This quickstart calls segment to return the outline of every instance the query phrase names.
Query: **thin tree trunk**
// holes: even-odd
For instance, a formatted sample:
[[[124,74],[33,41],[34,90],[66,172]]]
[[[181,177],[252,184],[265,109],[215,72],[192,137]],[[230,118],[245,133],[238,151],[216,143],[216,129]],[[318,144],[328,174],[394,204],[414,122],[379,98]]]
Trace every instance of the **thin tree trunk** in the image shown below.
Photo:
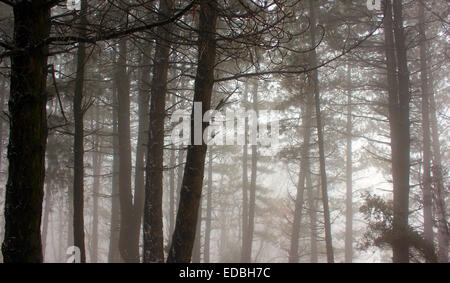
[[[324,141],[320,102],[320,96],[318,76],[318,70],[312,70],[312,80],[314,92],[316,115],[317,130],[319,149],[319,153],[321,184],[322,199],[324,214],[325,236],[327,259],[328,263],[334,263],[334,253],[332,243],[332,239],[330,215],[327,186],[327,181],[325,159]],[[313,0],[309,0],[310,4],[311,34],[311,46],[316,46],[316,23],[315,6]],[[311,66],[317,66],[317,57],[316,50],[313,50],[311,57]]]
[[[307,173],[310,169],[310,162],[309,157],[312,120],[312,110],[313,104],[312,99],[312,95],[307,94],[306,100],[303,106],[302,116],[303,136],[303,144],[301,152],[301,157],[299,174],[297,188],[297,195],[295,203],[294,220],[292,229],[289,256],[289,263],[295,263],[299,261],[299,237],[300,233],[303,209],[304,199],[305,181]]]
[[[144,262],[164,262],[164,245],[162,205],[163,201],[163,172],[164,162],[163,158],[164,148],[164,125],[166,101],[170,48],[170,29],[171,25],[158,27],[157,32],[159,36],[156,41],[156,46],[154,64],[155,64],[152,83],[150,110],[150,121],[146,175],[144,217]],[[169,0],[160,0],[160,20],[167,19],[171,14],[173,2]]]
[[[312,181],[311,178],[310,168],[309,167],[306,173],[306,183],[308,194],[309,217],[310,219],[310,248],[311,252],[310,257],[310,263],[318,263],[317,236],[317,210],[315,194],[314,194]]]
[[[352,98],[351,89],[352,85],[351,78],[351,69],[349,65],[347,67],[347,85],[348,89],[347,106],[347,116],[346,149],[346,216],[345,249],[345,262],[350,264],[353,260],[353,201],[352,176],[353,172],[352,165]]]
[[[99,222],[99,205],[100,183],[100,177],[102,169],[102,156],[100,152],[101,150],[100,139],[98,135],[95,135],[94,140],[93,152],[92,156],[93,172],[93,204],[92,223],[92,227],[91,238],[92,236],[91,245],[91,263],[98,263],[98,244],[99,234],[98,230]],[[99,122],[99,109],[95,109],[95,120]],[[92,123],[93,127],[94,129],[94,123]],[[99,129],[97,125],[97,130]]]
[[[203,140],[202,145],[194,145],[194,121],[195,111],[192,111],[192,124],[191,122],[192,144],[188,148],[186,163],[182,185],[180,193],[180,202],[177,216],[176,225],[167,262],[180,262],[187,263],[191,261],[192,250],[194,242],[199,208],[203,182],[205,161],[207,146]],[[214,82],[214,70],[216,54],[216,42],[215,38],[217,15],[217,0],[200,0],[198,52],[198,64],[197,73],[195,81],[194,102],[198,102],[202,103],[202,116],[211,108],[211,99]],[[202,134],[208,125],[208,123],[202,123]]]
[[[169,164],[170,168],[169,183],[169,238],[172,236],[175,224],[175,190],[176,192],[175,183],[175,161],[176,163],[175,147],[171,145],[170,152],[170,157]],[[173,99],[173,105],[175,104]]]
[[[81,261],[83,264],[86,260],[84,222],[84,120],[84,112],[83,105],[85,66],[87,61],[86,54],[86,44],[81,42],[78,47],[77,56],[77,70],[73,102],[74,124],[75,131],[74,136],[74,171],[73,194],[73,200],[74,218],[73,222],[74,228],[74,245],[80,249]],[[86,16],[87,8],[87,4],[85,0],[81,1],[82,11],[81,10],[79,37],[84,38],[86,34],[85,26],[87,25],[87,20]]]
[[[210,263],[210,249],[211,235],[212,213],[212,173],[213,172],[212,167],[212,162],[213,156],[211,148],[209,151],[208,172],[207,195],[207,205],[205,229],[205,233],[204,256],[204,263]]]
[[[143,210],[144,209],[145,187],[145,157],[147,153],[149,118],[150,84],[151,62],[151,57],[153,46],[153,42],[144,42],[145,46],[143,51],[141,63],[143,67],[140,72],[140,78],[138,94],[138,118],[139,120],[137,145],[135,165],[135,186],[134,205],[133,207],[135,215],[133,231],[135,245],[139,245],[139,239],[141,234]]]
[[[423,162],[422,184],[423,196],[423,206],[424,228],[424,237],[428,247],[427,252],[427,257],[428,259],[433,257],[434,251],[433,221],[432,210],[433,205],[432,202],[431,175],[431,141],[430,137],[429,104],[428,70],[426,45],[425,22],[425,17],[424,6],[421,2],[419,5],[419,22],[420,58],[421,80],[422,102],[421,108],[422,112],[422,116]]]
[[[5,263],[12,262],[43,262],[40,228],[41,224],[44,178],[45,174],[45,153],[47,136],[46,111],[47,94],[46,90],[48,44],[35,45],[36,42],[45,42],[50,33],[50,9],[45,0],[36,0],[34,1],[20,1],[14,4],[14,42],[16,49],[27,51],[17,53],[11,56],[11,76],[9,106],[10,120],[10,133],[8,151],[9,166],[5,197],[5,232],[2,250]]]
[[[241,258],[241,262],[246,263],[250,263],[252,260],[252,250],[254,231],[255,212],[256,206],[256,188],[257,168],[258,152],[256,144],[251,146],[252,151],[251,164],[251,175],[249,191],[248,214],[247,226],[245,230],[246,235],[245,239],[246,241],[243,246],[243,252]],[[256,79],[253,84],[253,110],[258,114],[258,82]]]
[[[198,217],[196,227],[196,233],[195,238],[192,255],[192,259],[191,262],[194,263],[200,263],[201,261],[201,237],[202,217],[203,210],[202,206],[203,200],[204,199],[200,198],[200,203],[198,211]]]
[[[44,205],[44,210],[42,222],[42,245],[43,261],[44,263],[46,259],[45,254],[46,256],[47,237],[48,235],[49,217],[51,210],[51,204],[52,206],[51,197],[51,184],[47,180],[47,184],[45,188]],[[51,168],[47,168],[48,171]]]
[[[119,168],[120,160],[118,140],[117,109],[117,95],[116,88],[113,88],[113,135],[112,139],[113,151],[112,182],[111,193],[111,210],[109,246],[108,261],[110,263],[118,263],[122,261],[119,249],[120,216],[120,207],[119,184],[118,174]]]
[[[449,242],[449,228],[447,212],[446,190],[444,186],[443,177],[443,170],[441,158],[441,154],[438,124],[436,114],[436,105],[434,96],[434,92],[430,92],[430,107],[431,121],[432,137],[433,159],[433,165],[432,169],[435,192],[435,196],[434,197],[437,214],[438,226],[438,261],[441,263],[448,263]],[[431,89],[432,89],[432,76],[429,77]]]
[[[241,249],[241,262],[245,264],[245,250],[246,250],[245,246],[248,242],[247,238],[248,234],[247,230],[248,228],[248,188],[249,184],[248,179],[248,136],[247,138],[248,130],[248,122],[246,118],[245,120],[244,132],[244,136],[245,142],[243,148],[243,185],[242,192],[243,196],[242,203],[241,236],[242,240]],[[244,93],[244,97],[243,101],[244,103],[244,107],[247,108],[248,106],[248,87],[249,83],[246,83]]]

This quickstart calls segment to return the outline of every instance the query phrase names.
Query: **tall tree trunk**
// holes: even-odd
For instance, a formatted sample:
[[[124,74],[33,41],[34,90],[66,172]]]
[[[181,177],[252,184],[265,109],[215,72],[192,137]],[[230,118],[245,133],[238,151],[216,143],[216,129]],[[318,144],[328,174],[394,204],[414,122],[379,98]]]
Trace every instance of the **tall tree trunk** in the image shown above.
[[[195,111],[192,111],[191,131],[192,135],[191,139],[192,143],[188,148],[186,163],[182,185],[180,193],[180,202],[177,216],[176,225],[167,262],[182,262],[186,263],[190,262],[195,236],[198,213],[202,191],[204,173],[204,169],[207,146],[203,140],[202,145],[194,145],[194,121]],[[202,116],[211,108],[211,99],[214,82],[214,72],[216,53],[216,42],[215,38],[217,15],[217,0],[200,0],[198,51],[198,62],[197,73],[195,81],[194,102],[198,102],[202,103]],[[202,123],[202,134],[208,125],[208,123]]]
[[[145,188],[145,157],[147,152],[149,121],[149,116],[150,87],[151,57],[153,46],[153,42],[144,42],[145,46],[143,51],[141,63],[143,67],[141,68],[140,75],[140,80],[138,94],[138,120],[139,118],[138,133],[135,166],[135,184],[134,207],[133,207],[135,215],[133,231],[135,236],[133,240],[137,246],[139,243],[140,233],[142,226],[142,218],[144,206]]]
[[[351,263],[353,259],[353,201],[352,176],[353,172],[352,165],[352,95],[351,90],[352,86],[351,75],[351,68],[348,64],[347,69],[347,84],[348,90],[347,105],[346,146],[347,146],[346,151],[346,216],[345,249],[345,263]]]
[[[155,64],[152,82],[150,110],[150,126],[149,130],[145,193],[144,218],[144,262],[164,262],[164,246],[162,205],[163,201],[163,174],[164,132],[164,125],[166,102],[168,69],[169,65],[171,24],[163,27],[158,27],[157,32],[159,36],[156,41],[156,46],[154,64]],[[171,0],[160,0],[159,17],[161,21],[170,17],[173,3]]]
[[[43,260],[45,263],[46,257],[46,251],[48,235],[50,216],[53,207],[56,203],[52,199],[52,190],[54,190],[54,179],[57,175],[58,163],[58,159],[57,154],[55,151],[55,144],[54,140],[55,138],[54,134],[50,133],[48,137],[48,141],[49,145],[46,156],[47,160],[47,167],[46,171],[48,176],[45,183],[44,210],[42,222],[42,244]]]
[[[431,173],[431,145],[430,132],[429,109],[429,97],[428,74],[427,52],[426,49],[427,42],[425,31],[425,15],[423,3],[419,3],[419,23],[420,57],[421,80],[422,102],[421,108],[422,112],[422,118],[423,160],[422,164],[423,168],[422,179],[423,201],[424,232],[425,240],[429,248],[427,250],[427,259],[432,258],[434,253],[433,219],[432,212],[432,206]]]
[[[402,0],[394,1],[392,6],[390,0],[388,0],[386,8],[385,23],[386,44],[387,54],[387,61],[391,61],[388,66],[388,77],[393,74],[393,78],[397,80],[395,85],[390,88],[389,110],[391,133],[392,167],[393,183],[393,200],[394,204],[393,227],[393,262],[409,262],[408,226],[409,186],[410,146],[409,129],[410,125],[409,120],[409,76],[407,66],[405,39],[403,27],[402,6]],[[397,69],[392,69],[395,64],[395,57],[397,60]],[[392,20],[391,11],[393,7],[394,20]],[[393,37],[391,31],[393,26]]]
[[[449,242],[449,228],[447,212],[447,201],[446,190],[443,181],[443,176],[440,145],[438,124],[436,114],[436,105],[434,96],[434,92],[430,92],[430,106],[432,137],[433,159],[433,165],[432,169],[433,177],[433,182],[435,190],[435,195],[434,197],[438,221],[438,261],[441,263],[448,263]],[[432,76],[429,77],[431,89],[433,89],[432,85]]]
[[[120,206],[121,216],[119,242],[119,250],[124,261],[128,263],[140,261],[139,254],[139,248],[138,244],[139,234],[134,228],[137,215],[134,213],[133,202],[133,197],[131,189],[131,178],[132,174],[131,157],[130,126],[130,94],[129,90],[130,84],[129,77],[127,71],[127,56],[128,52],[127,43],[127,39],[123,38],[119,40],[119,56],[117,64],[116,77],[116,83],[118,94],[118,133],[120,162],[119,165],[119,184]]]
[[[299,174],[297,188],[297,195],[295,203],[294,220],[292,229],[289,256],[289,263],[295,263],[299,261],[299,237],[300,233],[303,209],[305,184],[306,176],[310,169],[310,162],[309,157],[312,120],[312,115],[313,99],[312,95],[308,93],[306,96],[306,100],[303,106],[302,116],[303,136],[303,143],[301,153],[301,157]]]
[[[309,217],[310,219],[310,248],[311,252],[310,257],[310,263],[318,263],[317,236],[317,210],[315,194],[314,194],[312,181],[311,178],[310,168],[309,167],[306,173],[306,183],[308,194]]]
[[[205,229],[205,233],[204,256],[204,263],[210,263],[210,250],[212,218],[212,175],[213,171],[212,168],[212,164],[213,154],[211,148],[210,147],[209,153],[208,168],[208,172],[207,195],[207,201]]]
[[[248,215],[247,226],[245,230],[245,240],[241,257],[241,262],[246,263],[250,263],[252,260],[252,248],[254,232],[254,227],[256,204],[256,187],[257,169],[258,151],[256,145],[252,145],[251,148],[252,152],[251,163],[251,175],[249,191],[248,210]],[[253,110],[258,114],[258,81],[254,79],[253,86]]]
[[[184,167],[183,165],[185,162],[185,152],[184,148],[179,150],[178,159],[177,178],[177,188],[175,196],[176,201],[175,202],[175,210],[179,206],[180,198],[180,194],[182,183],[184,171]],[[176,210],[175,212],[174,210],[175,216],[176,214]],[[173,231],[172,234],[173,236]]]
[[[45,154],[47,134],[46,115],[46,104],[47,100],[46,87],[48,46],[44,43],[36,46],[36,42],[45,42],[50,32],[50,9],[45,0],[37,0],[33,1],[21,1],[14,4],[14,44],[17,49],[24,50],[11,56],[11,76],[9,106],[10,120],[10,135],[8,149],[8,179],[6,187],[5,210],[5,233],[2,248],[4,262],[43,262],[42,249],[40,233],[45,169]]]
[[[94,138],[93,147],[92,159],[93,169],[93,198],[92,196],[93,202],[92,225],[92,229],[91,236],[92,237],[91,244],[91,263],[98,263],[98,244],[99,234],[98,230],[99,222],[99,206],[100,184],[100,177],[102,169],[102,160],[100,139],[97,133]],[[99,109],[95,109],[95,119],[98,124],[99,118]],[[92,125],[94,129],[94,121],[92,121]],[[98,125],[95,129],[99,130]]]
[[[175,147],[171,145],[170,151],[170,155],[169,166],[170,170],[169,181],[169,238],[172,236],[175,224],[175,190],[176,192],[175,183],[175,170],[176,156]],[[175,103],[173,99],[173,101],[173,106]]]
[[[198,217],[196,227],[196,233],[195,238],[192,255],[192,259],[191,262],[194,263],[200,263],[201,261],[201,237],[202,217],[202,213],[203,211],[202,206],[203,200],[201,197],[198,212]]]
[[[325,236],[327,259],[328,263],[334,263],[334,253],[332,245],[331,223],[330,218],[329,204],[328,200],[327,181],[325,158],[324,141],[320,102],[320,94],[318,76],[318,70],[312,70],[312,80],[314,92],[316,115],[317,130],[319,149],[319,153],[321,184],[322,199],[324,214]],[[316,46],[316,23],[315,6],[313,0],[309,0],[310,6],[311,32],[311,46]],[[311,66],[317,66],[317,57],[316,50],[313,50],[311,57]]]
[[[113,153],[112,180],[111,195],[111,210],[109,246],[108,261],[110,263],[118,263],[122,261],[119,249],[120,216],[120,204],[119,181],[118,177],[120,160],[118,140],[117,109],[117,95],[116,88],[113,88],[113,107],[112,111],[113,121],[113,135],[112,139]]]
[[[245,246],[248,242],[247,238],[248,220],[248,167],[248,137],[247,139],[248,131],[248,122],[245,118],[244,132],[244,136],[245,142],[243,148],[243,178],[242,183],[243,181],[242,192],[242,210],[241,237],[242,241],[241,246],[241,262],[245,264]],[[245,85],[243,104],[244,104],[244,108],[248,108],[248,87],[249,83],[247,82]]]
[[[83,264],[86,260],[85,248],[84,217],[84,120],[83,98],[84,88],[85,65],[87,61],[86,54],[86,44],[81,42],[78,47],[77,56],[77,69],[73,102],[74,124],[75,131],[74,134],[74,171],[73,194],[73,200],[74,218],[73,222],[74,228],[74,245],[80,249],[81,261]],[[85,0],[81,1],[82,10],[80,14],[80,24],[79,37],[84,38],[86,34],[85,26],[87,25],[87,20],[86,16],[87,8],[87,4]]]

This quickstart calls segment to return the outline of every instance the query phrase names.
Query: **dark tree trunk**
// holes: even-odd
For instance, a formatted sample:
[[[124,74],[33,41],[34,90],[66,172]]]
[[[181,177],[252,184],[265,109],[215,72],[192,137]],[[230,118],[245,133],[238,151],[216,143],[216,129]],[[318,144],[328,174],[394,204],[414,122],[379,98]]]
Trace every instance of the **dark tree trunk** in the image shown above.
[[[120,162],[119,165],[119,186],[120,204],[121,218],[120,223],[119,250],[124,261],[128,263],[140,261],[138,241],[139,241],[139,230],[136,231],[135,227],[136,217],[139,217],[134,213],[133,204],[133,197],[131,189],[131,178],[132,174],[131,157],[130,126],[130,95],[129,91],[130,83],[127,71],[127,57],[128,51],[126,38],[119,39],[119,56],[117,64],[116,77],[116,83],[118,94],[118,133]]]
[[[353,172],[352,163],[352,96],[351,91],[352,87],[351,78],[351,69],[348,64],[347,77],[347,84],[348,90],[347,105],[346,146],[346,213],[345,252],[345,263],[351,263],[353,259],[353,201],[352,176]]]
[[[46,105],[47,99],[46,88],[48,45],[41,44],[50,34],[50,10],[46,5],[48,1],[40,0],[34,1],[19,1],[14,6],[14,43],[16,48],[24,50],[11,56],[11,76],[9,105],[10,123],[10,135],[8,149],[8,156],[9,164],[5,203],[5,233],[2,248],[4,262],[42,262],[42,247],[40,234],[45,168],[45,154],[47,134],[46,115]]]
[[[299,237],[300,233],[303,209],[305,184],[306,176],[310,169],[310,162],[309,157],[312,120],[313,99],[312,95],[308,93],[306,96],[306,100],[303,106],[302,116],[303,136],[303,143],[301,153],[301,157],[299,174],[297,188],[297,195],[295,203],[294,220],[292,229],[289,256],[289,263],[295,263],[299,261]]]
[[[170,25],[157,28],[158,39],[156,41],[156,45],[151,93],[150,112],[150,121],[146,175],[144,215],[144,262],[164,262],[164,246],[162,205],[163,199],[163,174],[164,132],[164,125],[166,102],[168,70],[169,65],[170,45]],[[160,0],[160,21],[170,17],[173,2],[169,0]]]
[[[73,206],[74,212],[73,216],[74,234],[74,245],[80,249],[81,255],[81,262],[86,262],[84,223],[84,115],[83,102],[85,67],[87,61],[86,56],[86,47],[85,43],[79,43],[77,54],[77,69],[73,102],[74,124],[75,131],[74,134],[74,171],[73,194]],[[87,24],[86,13],[87,9],[86,5],[86,1],[81,1],[82,7],[79,36],[83,38],[87,32],[84,28]]]
[[[334,263],[334,253],[332,243],[332,239],[330,215],[328,196],[326,168],[323,129],[320,102],[320,94],[318,76],[318,70],[312,70],[312,80],[314,93],[316,114],[317,131],[319,150],[320,171],[322,199],[324,214],[325,236],[327,259],[328,263]],[[311,38],[311,46],[316,46],[316,23],[315,6],[314,1],[310,0]],[[311,57],[311,66],[317,66],[317,57],[316,50],[313,50]]]
[[[432,254],[427,254],[426,258],[432,258],[434,253],[433,219],[432,212],[432,205],[431,172],[431,139],[430,135],[429,102],[428,70],[427,55],[426,44],[427,46],[425,30],[425,18],[424,5],[419,2],[419,23],[420,57],[421,80],[422,102],[421,108],[422,112],[422,142],[423,160],[422,164],[423,168],[422,179],[423,201],[424,233],[424,238],[431,250],[427,250],[427,252]]]
[[[195,236],[198,213],[202,191],[204,173],[204,169],[207,146],[204,142],[200,145],[194,145],[194,111],[192,111],[192,121],[191,125],[192,143],[188,148],[186,163],[182,185],[180,193],[180,202],[177,216],[176,225],[167,262],[181,262],[186,263],[190,263]],[[198,62],[197,73],[195,81],[194,102],[198,102],[202,103],[202,116],[211,108],[211,99],[214,82],[214,72],[216,53],[216,42],[215,38],[217,15],[217,4],[216,0],[200,0],[198,54]],[[202,134],[208,124],[202,123]]]
[[[212,210],[212,171],[213,173],[212,166],[212,162],[213,156],[211,148],[209,151],[208,170],[207,196],[207,201],[205,231],[204,257],[204,263],[210,263],[210,247],[211,238]]]

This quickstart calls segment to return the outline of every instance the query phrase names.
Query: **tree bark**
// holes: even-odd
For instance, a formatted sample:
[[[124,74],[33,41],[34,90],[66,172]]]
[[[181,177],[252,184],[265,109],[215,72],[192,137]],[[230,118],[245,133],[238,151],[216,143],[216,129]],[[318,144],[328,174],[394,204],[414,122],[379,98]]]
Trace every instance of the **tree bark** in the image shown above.
[[[19,1],[14,6],[14,43],[16,48],[24,50],[11,56],[11,77],[9,107],[10,119],[10,135],[8,149],[8,179],[6,187],[5,210],[5,234],[2,246],[2,251],[5,263],[12,262],[42,262],[42,247],[40,235],[45,167],[45,154],[47,134],[46,115],[46,105],[47,99],[46,88],[48,45],[44,44],[35,45],[44,41],[50,34],[50,9],[45,5],[47,1],[41,0],[34,1]]]
[[[192,249],[195,237],[195,232],[202,189],[204,173],[205,158],[207,147],[203,140],[202,145],[193,145],[194,135],[194,111],[192,111],[191,136],[192,144],[188,148],[186,163],[182,185],[180,193],[180,202],[177,216],[176,225],[167,262],[178,262],[187,263],[191,260]],[[202,103],[202,116],[211,108],[211,99],[214,82],[214,72],[216,53],[216,42],[215,38],[217,15],[217,0],[200,0],[198,52],[198,62],[197,73],[195,81],[194,102],[198,102]],[[202,123],[202,134],[208,124],[209,123]]]

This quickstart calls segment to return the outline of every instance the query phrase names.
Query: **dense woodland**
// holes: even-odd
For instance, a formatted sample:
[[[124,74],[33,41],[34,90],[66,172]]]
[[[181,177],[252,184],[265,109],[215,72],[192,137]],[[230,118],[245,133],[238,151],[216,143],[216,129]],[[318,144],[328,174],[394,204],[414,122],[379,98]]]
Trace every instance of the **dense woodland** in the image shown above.
[[[2,244],[0,262],[66,262],[77,246],[81,262],[139,263],[169,262],[449,262],[449,233],[450,105],[449,80],[449,6],[446,0],[183,0],[79,0],[72,6],[65,0],[0,0],[0,240]],[[176,124],[171,117],[178,110],[186,110],[194,119],[194,103],[202,103],[201,115],[212,109],[223,111],[249,109],[264,119],[263,110],[276,110],[279,115],[279,142],[275,147],[255,144],[219,145],[175,143],[171,137]],[[201,134],[213,120],[201,123]],[[248,133],[249,120],[245,119],[244,133]]]

